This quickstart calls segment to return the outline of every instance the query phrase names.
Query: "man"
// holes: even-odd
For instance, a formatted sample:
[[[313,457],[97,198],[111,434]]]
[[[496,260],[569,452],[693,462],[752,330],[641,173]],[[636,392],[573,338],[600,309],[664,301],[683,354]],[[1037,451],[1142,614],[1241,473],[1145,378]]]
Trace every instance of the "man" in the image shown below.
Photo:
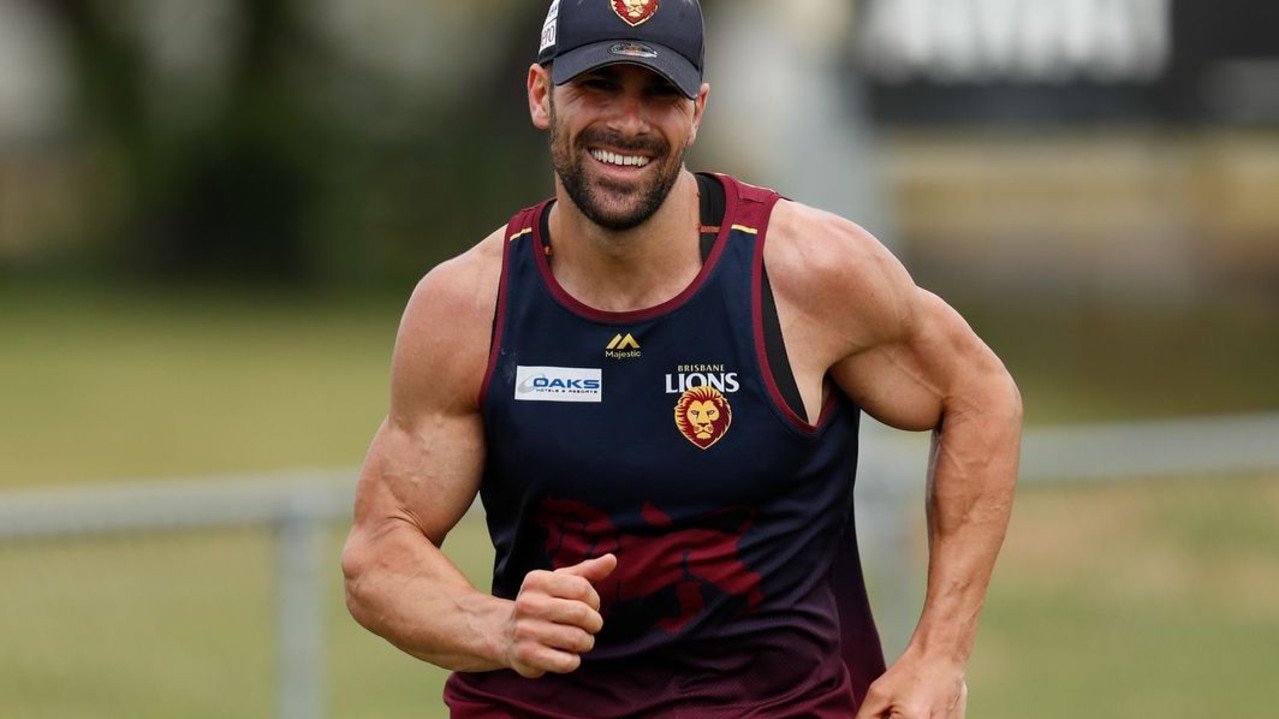
[[[415,657],[454,670],[444,695],[455,717],[964,717],[965,671],[983,598],[1008,521],[1019,450],[1021,399],[1005,368],[951,308],[913,283],[902,267],[875,239],[850,222],[723,176],[691,174],[682,163],[706,110],[701,12],[695,0],[559,0],[552,4],[527,84],[532,122],[549,133],[557,192],[466,252],[427,273],[408,304],[395,349],[390,414],[374,439],[359,483],[355,523],[343,555],[349,607],[359,622]],[[896,428],[935,431],[928,500],[930,557],[925,607],[908,648],[886,669],[860,574],[852,512],[858,417],[861,410]],[[496,552],[492,594],[474,588],[439,548],[479,494]]]

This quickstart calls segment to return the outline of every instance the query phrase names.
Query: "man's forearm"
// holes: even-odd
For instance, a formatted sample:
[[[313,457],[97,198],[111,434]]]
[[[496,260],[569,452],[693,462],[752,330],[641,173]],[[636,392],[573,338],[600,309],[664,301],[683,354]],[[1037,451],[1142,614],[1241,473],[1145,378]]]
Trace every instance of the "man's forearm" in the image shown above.
[[[1010,379],[992,383],[981,403],[972,405],[965,411],[948,412],[935,434],[930,462],[927,502],[929,541],[928,583],[923,612],[910,645],[925,654],[941,654],[966,665],[974,642],[979,617],[997,557],[1008,527],[1019,463],[1021,427],[1021,402]]]
[[[496,635],[504,618],[509,614],[509,602],[491,596],[475,588],[459,569],[423,537],[384,537],[370,540],[353,537],[344,551],[343,561],[348,609],[359,623],[410,655],[432,664],[456,671],[485,671],[499,668]],[[407,526],[399,532],[411,533]]]

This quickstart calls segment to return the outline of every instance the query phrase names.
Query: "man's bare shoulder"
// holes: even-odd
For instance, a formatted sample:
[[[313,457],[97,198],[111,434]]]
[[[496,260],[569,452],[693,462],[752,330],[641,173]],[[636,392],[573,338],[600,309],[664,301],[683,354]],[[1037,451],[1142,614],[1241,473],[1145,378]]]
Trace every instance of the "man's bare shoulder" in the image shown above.
[[[770,283],[779,300],[804,317],[814,320],[843,334],[850,333],[850,340],[858,344],[885,339],[884,335],[896,333],[911,311],[917,288],[903,266],[877,238],[856,223],[832,213],[799,203],[783,200],[777,204],[770,222],[765,257]]]
[[[469,403],[475,398],[486,370],[493,317],[495,311],[505,240],[505,228],[495,232],[463,253],[434,267],[419,281],[409,300],[400,324],[393,363],[393,393],[396,400],[420,400],[429,398],[444,404]]]
[[[505,244],[505,227],[496,231],[463,253],[441,263],[430,270],[418,283],[409,301],[409,311],[420,309],[428,315],[446,309],[446,317],[461,313],[463,317],[475,312],[491,315],[495,302]]]

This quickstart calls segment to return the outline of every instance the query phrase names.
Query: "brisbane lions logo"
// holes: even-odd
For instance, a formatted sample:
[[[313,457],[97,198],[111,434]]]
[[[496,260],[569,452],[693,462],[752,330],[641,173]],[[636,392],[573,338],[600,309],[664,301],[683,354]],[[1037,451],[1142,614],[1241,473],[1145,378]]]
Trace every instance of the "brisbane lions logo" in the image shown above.
[[[617,15],[624,21],[633,27],[640,25],[650,19],[657,12],[659,1],[655,0],[611,0],[612,7]]]
[[[723,394],[716,389],[708,386],[701,386],[690,389],[682,394],[674,409],[675,424],[683,436],[701,449],[707,449],[720,440],[729,429],[732,417],[731,407]]]

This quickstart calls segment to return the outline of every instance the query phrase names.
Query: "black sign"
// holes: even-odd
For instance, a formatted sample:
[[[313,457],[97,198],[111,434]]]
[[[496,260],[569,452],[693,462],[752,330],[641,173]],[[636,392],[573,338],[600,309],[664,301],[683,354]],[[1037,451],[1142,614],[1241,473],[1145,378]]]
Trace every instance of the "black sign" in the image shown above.
[[[859,0],[855,49],[858,70],[868,83],[872,110],[878,120],[890,123],[1144,121],[1279,123],[1279,3],[1274,0],[934,0]]]

